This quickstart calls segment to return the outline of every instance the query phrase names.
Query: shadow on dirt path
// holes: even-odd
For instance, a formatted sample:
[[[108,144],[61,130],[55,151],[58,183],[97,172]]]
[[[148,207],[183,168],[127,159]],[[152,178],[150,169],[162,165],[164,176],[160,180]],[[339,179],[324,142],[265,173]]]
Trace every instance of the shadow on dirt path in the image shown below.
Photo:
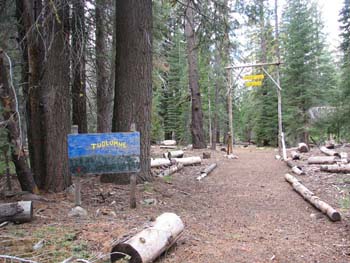
[[[236,160],[223,160],[212,175],[201,181],[199,186],[192,190],[191,201],[182,203],[183,210],[177,212],[183,216],[187,226],[183,244],[178,245],[173,251],[169,251],[167,256],[159,261],[163,262],[200,262],[204,263],[259,262],[350,262],[350,256],[349,229],[347,219],[340,222],[334,223],[301,198],[284,179],[284,175],[289,169],[281,162],[275,161],[273,150],[261,150],[235,149],[240,159]],[[311,213],[317,216],[310,217]]]

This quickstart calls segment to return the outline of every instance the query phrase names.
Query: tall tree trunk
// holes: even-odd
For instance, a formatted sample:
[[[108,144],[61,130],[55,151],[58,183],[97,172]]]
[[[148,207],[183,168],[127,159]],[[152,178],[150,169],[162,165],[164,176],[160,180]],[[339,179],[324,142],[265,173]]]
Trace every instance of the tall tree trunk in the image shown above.
[[[218,112],[219,96],[219,92],[220,80],[219,75],[220,77],[221,57],[221,52],[219,52],[220,48],[218,44],[217,47],[217,51],[218,51],[215,56],[216,71],[217,76],[216,76],[214,104],[214,109],[213,124],[213,128],[212,135],[213,133],[212,140],[212,145],[211,147],[214,151],[216,148],[216,143],[218,142],[218,138],[217,133],[219,131],[218,126]]]
[[[73,0],[72,21],[72,55],[71,53],[72,61],[72,106],[72,119],[73,125],[78,125],[78,133],[87,133],[88,130],[87,123],[86,78],[85,64],[86,44],[85,19],[85,14],[84,10],[85,4],[85,0]]]
[[[193,0],[188,0],[187,5],[185,23],[185,34],[187,42],[187,47],[189,71],[189,85],[191,93],[192,111],[192,115],[191,130],[193,147],[199,149],[206,148],[206,145],[203,127],[203,115],[199,83],[198,66],[198,47],[195,32],[194,9],[194,5]]]
[[[109,93],[110,99],[109,97],[108,104],[108,111],[107,109],[108,115],[108,124],[107,122],[108,128],[107,130],[108,132],[112,130],[113,109],[114,98],[115,86],[115,72],[116,52],[116,2],[112,2],[112,4],[111,8],[113,8],[113,29],[112,42],[112,46],[110,62],[109,83],[108,82]]]
[[[97,83],[97,132],[109,132],[111,128],[111,124],[109,119],[110,115],[109,112],[110,108],[109,106],[112,98],[108,83],[108,61],[107,38],[107,12],[107,0],[97,0],[96,3],[95,15],[96,27],[96,40],[95,45],[96,61]]]
[[[20,183],[22,190],[31,192],[32,193],[38,193],[39,191],[35,183],[34,179],[26,161],[22,146],[23,141],[23,137],[21,137],[18,107],[16,104],[14,89],[10,87],[7,76],[7,72],[4,61],[4,54],[2,49],[0,47],[0,99],[2,107],[4,120],[6,122],[6,126],[8,133],[9,142],[11,145],[11,150],[12,160],[15,166],[16,170],[17,177]]]
[[[26,35],[28,67],[28,85],[25,86],[23,91],[26,98],[27,122],[28,144],[31,168],[35,181],[39,188],[43,188],[45,175],[44,137],[42,135],[42,123],[41,121],[39,97],[41,88],[40,78],[43,70],[44,50],[42,39],[39,35],[43,35],[42,32],[37,32],[43,28],[33,26],[35,21],[40,24],[42,20],[38,15],[42,9],[42,4],[40,0],[28,1],[30,0],[17,0],[16,2],[17,16],[19,20],[18,23],[23,26],[26,32]]]
[[[152,92],[152,0],[146,0],[141,1],[133,0],[121,0],[116,2],[116,43],[115,96],[113,120],[113,130],[118,132],[129,131],[132,123],[136,123],[136,130],[141,132],[141,171],[140,175],[143,180],[150,180],[150,136]]]
[[[44,189],[57,192],[62,190],[71,183],[68,162],[67,135],[70,131],[70,119],[69,60],[69,8],[68,3],[64,0],[46,0],[46,4],[49,10],[45,29],[46,33],[46,46],[52,45],[46,52],[45,70],[43,73],[42,84],[42,88],[40,96],[40,103],[43,127],[42,134],[44,138],[45,168],[45,176]]]

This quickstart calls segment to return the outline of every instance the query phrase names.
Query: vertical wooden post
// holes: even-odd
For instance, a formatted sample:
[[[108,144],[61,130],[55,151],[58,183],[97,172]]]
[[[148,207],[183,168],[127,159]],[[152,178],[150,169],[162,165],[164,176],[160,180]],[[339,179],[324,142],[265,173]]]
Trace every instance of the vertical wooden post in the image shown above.
[[[208,110],[209,132],[209,143],[211,146],[212,142],[212,136],[213,138],[212,129],[211,114],[211,110],[210,93],[210,79],[208,75]]]
[[[81,194],[81,179],[80,175],[78,175],[75,183],[75,206],[80,206],[82,205]]]
[[[233,148],[232,136],[230,132],[228,132],[227,147],[227,155],[231,154],[233,153],[233,149],[232,146]]]
[[[282,155],[285,161],[287,157],[285,145],[283,130],[282,117],[282,98],[280,86],[280,77],[279,64],[277,64],[276,67],[276,80],[278,87],[277,86],[278,106],[278,143],[279,151],[280,155]],[[276,54],[278,61],[279,63],[280,61],[279,37],[278,16],[278,0],[275,0],[275,32],[276,50]]]
[[[81,178],[80,171],[77,175],[74,186],[75,186],[74,190],[75,190],[74,194],[75,206],[80,206],[82,205],[81,190]],[[78,125],[72,125],[71,128],[71,134],[78,134]]]
[[[132,173],[130,177],[130,208],[135,209],[137,205],[136,198],[136,193],[137,177],[135,173]],[[132,132],[136,131],[136,124],[134,123],[132,123],[130,129]]]
[[[230,148],[233,149],[233,135],[234,137],[233,128],[233,119],[232,100],[232,70],[233,69],[229,68],[227,70],[227,84],[228,82],[227,89],[227,98],[228,108],[229,126],[229,131],[232,139],[227,141],[230,142]]]

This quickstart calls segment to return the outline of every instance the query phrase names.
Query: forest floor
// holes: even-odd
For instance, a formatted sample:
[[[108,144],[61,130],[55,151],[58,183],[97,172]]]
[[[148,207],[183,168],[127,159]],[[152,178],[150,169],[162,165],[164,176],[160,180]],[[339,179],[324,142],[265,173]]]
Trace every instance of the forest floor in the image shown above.
[[[83,207],[87,209],[89,216],[77,218],[67,216],[73,205],[73,196],[69,193],[45,194],[44,199],[34,201],[35,221],[19,225],[9,224],[0,228],[0,254],[18,256],[40,262],[60,262],[73,255],[95,262],[108,262],[108,256],[102,259],[102,255],[110,252],[112,244],[126,234],[140,230],[144,224],[164,212],[173,212],[180,216],[185,224],[185,231],[175,246],[165,253],[157,262],[168,263],[175,263],[199,262],[203,263],[262,262],[350,262],[350,224],[349,199],[350,175],[322,174],[315,168],[310,170],[307,175],[298,177],[306,186],[322,199],[340,211],[342,215],[342,222],[332,222],[293,191],[291,185],[284,180],[284,174],[290,170],[283,162],[275,160],[276,151],[272,149],[263,149],[250,146],[246,148],[234,148],[234,153],[240,158],[232,160],[224,158],[224,152],[212,151],[210,159],[203,159],[202,165],[187,167],[167,179],[156,178],[153,182],[138,186],[138,208],[129,209],[129,185],[100,184],[98,176],[83,178],[82,191]],[[210,175],[199,182],[196,179],[203,167],[214,162],[219,165]],[[186,151],[186,156],[202,156],[203,150]],[[31,197],[21,197],[1,198],[0,202],[8,202]],[[32,248],[38,242],[42,245],[36,251]],[[153,148],[154,155],[160,154],[159,148]]]

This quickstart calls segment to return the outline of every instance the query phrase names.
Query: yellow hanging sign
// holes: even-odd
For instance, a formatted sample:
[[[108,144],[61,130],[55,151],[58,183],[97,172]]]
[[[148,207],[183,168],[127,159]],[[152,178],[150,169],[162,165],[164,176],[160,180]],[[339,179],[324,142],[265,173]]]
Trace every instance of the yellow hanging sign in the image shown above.
[[[263,74],[259,74],[257,75],[249,75],[243,76],[243,79],[246,80],[262,80],[264,79],[264,75]]]
[[[262,81],[251,81],[249,82],[245,82],[245,85],[249,87],[253,87],[254,86],[255,87],[262,86]]]

